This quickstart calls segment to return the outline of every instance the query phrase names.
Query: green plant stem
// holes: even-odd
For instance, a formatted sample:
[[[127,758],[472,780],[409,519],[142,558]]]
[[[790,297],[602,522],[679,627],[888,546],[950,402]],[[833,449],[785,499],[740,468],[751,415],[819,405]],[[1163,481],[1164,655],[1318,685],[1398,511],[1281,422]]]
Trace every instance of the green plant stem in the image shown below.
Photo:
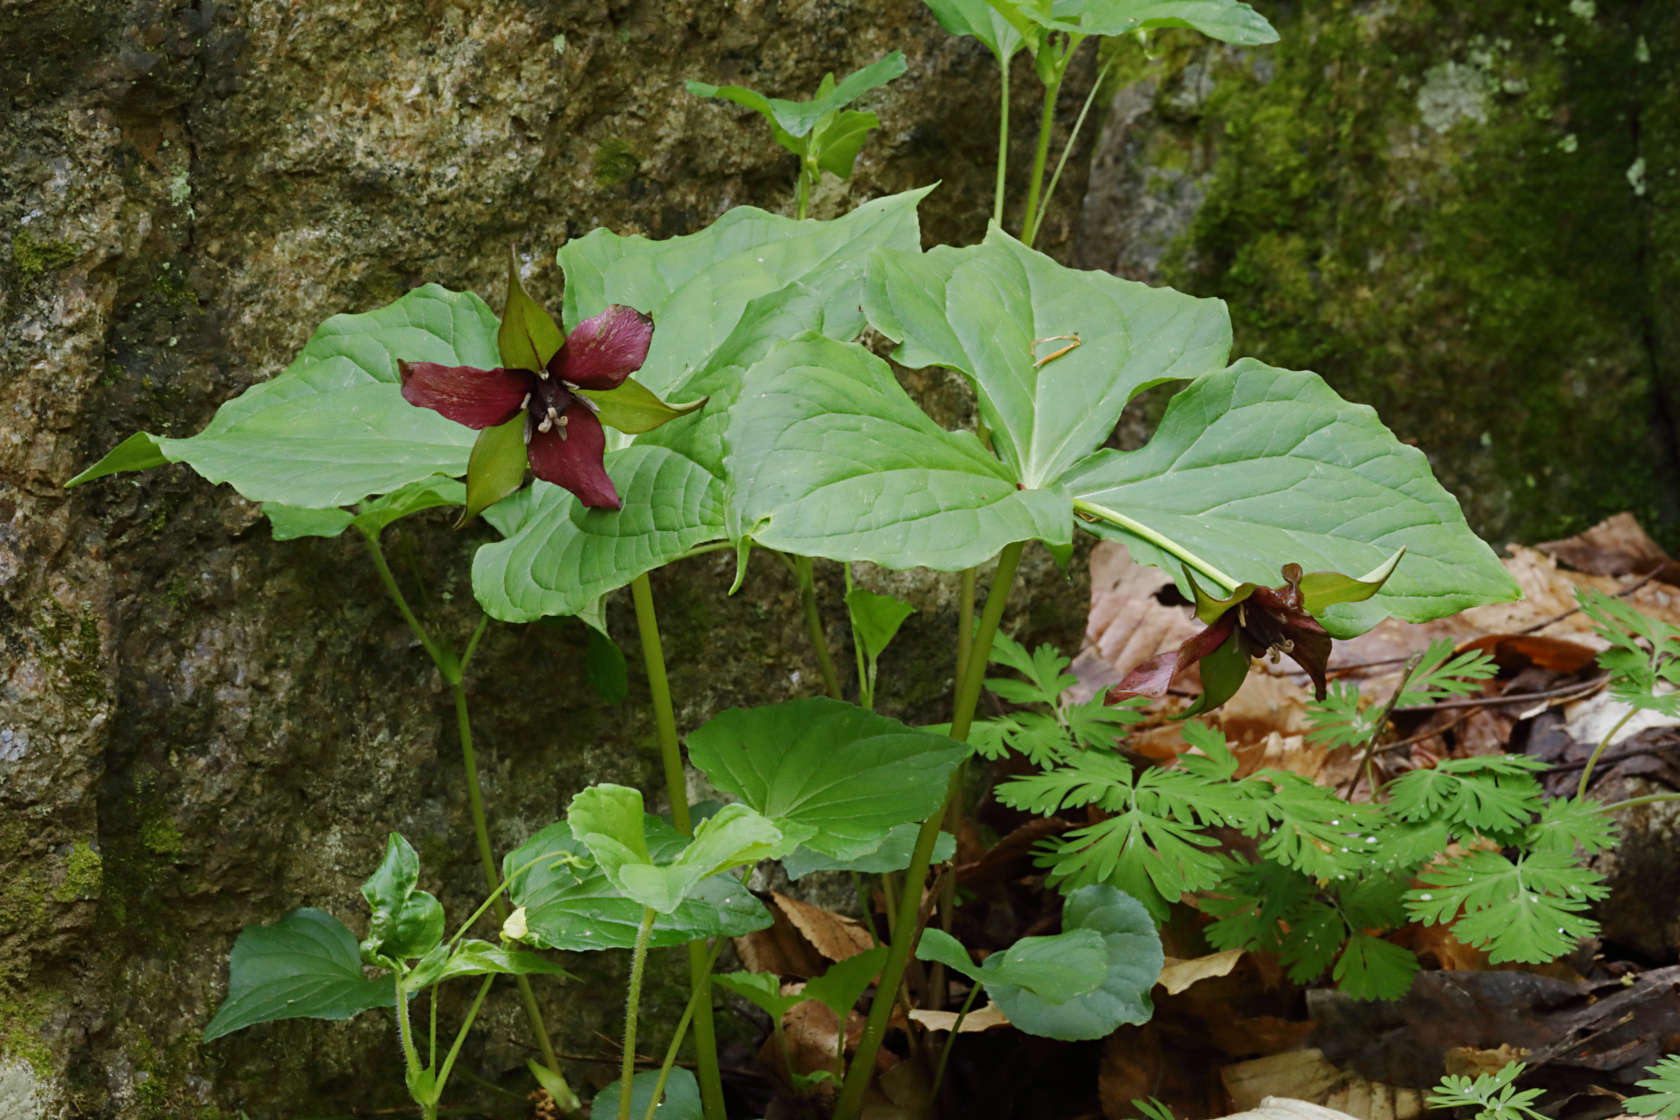
[[[1074,147],[1089,110],[1111,67],[1112,63],[1103,67],[1080,109],[1065,146],[1044,192],[1042,203],[1033,225],[1023,240],[1027,246],[1031,247],[1042,224],[1044,214],[1047,210],[1068,158]]]
[[[1597,762],[1614,737],[1632,718],[1639,709],[1631,707],[1611,728],[1596,747],[1584,766],[1578,783],[1576,795],[1578,800],[1585,797],[1592,772]]]
[[[1002,228],[1004,213],[1010,106],[1010,76],[1008,63],[1000,58],[1000,110],[994,203],[991,222]]]
[[[860,912],[871,938],[873,944],[878,947],[882,941],[877,931],[873,917],[871,900],[861,875],[858,871],[852,870],[850,874],[860,907]]]
[[[977,579],[977,568],[964,569],[960,576],[956,652],[955,680],[960,681],[966,673],[967,665],[973,649],[974,607]]]
[[[1075,511],[1088,519],[1106,521],[1136,536],[1186,563],[1219,584],[1227,591],[1233,591],[1240,582],[1211,563],[1155,530],[1121,513],[1076,497],[1072,503]]]
[[[440,1099],[446,1082],[465,1039],[468,1030],[481,1009],[495,978],[495,973],[485,975],[478,993],[468,1011],[437,1074],[436,1087]]]
[[[693,830],[669,684],[648,574],[640,574],[631,583],[632,593],[674,826],[685,835],[692,835]],[[726,1116],[710,995],[710,965],[704,944],[696,940],[687,944],[692,998],[697,1002],[693,1025],[697,1054],[697,1070],[706,1120],[725,1120]]]
[[[489,623],[489,616],[483,614],[460,657],[432,638],[409,607],[386,560],[376,533],[361,531],[383,585],[408,626],[452,690],[471,818],[487,890],[495,901],[498,917],[504,921],[509,911],[499,892],[502,885],[494,860],[479,781],[463,676]],[[517,989],[545,1066],[561,1080],[558,1059],[528,976],[516,975]]]
[[[905,878],[890,948],[866,1026],[835,1106],[834,1120],[850,1120],[860,1114],[871,1070],[884,1037],[893,1002],[917,937],[917,919],[921,895],[933,851],[944,817],[943,807],[924,821]],[[1024,542],[1013,542],[1001,551],[975,638],[975,645],[966,671],[958,683],[950,735],[958,741],[965,741],[971,727],[991,647],[1020,559]],[[954,776],[948,798],[961,795]]]
[[[1601,808],[1601,813],[1612,814],[1623,809],[1648,804],[1671,801],[1680,801],[1680,791],[1670,791],[1662,793],[1656,793],[1634,797],[1606,805]]]
[[[399,978],[393,977],[393,983],[395,994],[395,1012],[398,1025],[399,1039],[410,1081],[423,1070],[413,1037],[408,1004],[408,995]]]
[[[836,701],[843,698],[835,667],[828,647],[818,606],[814,577],[813,562],[809,556],[795,555],[793,561],[806,625],[828,696]]]
[[[963,1023],[982,987],[980,984],[974,984],[959,1011],[940,1053],[929,1093],[929,1098],[937,1100],[942,1080],[953,1045]]]
[[[813,178],[808,158],[802,156],[796,189],[796,220],[805,220],[808,214],[811,188]]]
[[[1053,129],[1053,121],[1056,102],[1065,72],[1066,58],[1071,56],[1075,45],[1068,48],[1063,64],[1052,81],[1046,83],[1039,127],[1039,133],[1029,180],[1029,192],[1022,224],[1022,241],[1030,247],[1032,234],[1036,232],[1039,220],[1039,208],[1044,171],[1047,163],[1049,145]],[[1055,49],[1048,39],[1042,49]]]
[[[672,1038],[668,1046],[643,1120],[653,1120],[678,1053],[694,1016],[698,993],[692,993],[674,1030]],[[707,959],[707,968],[709,972],[722,948],[724,940],[720,938]]]
[[[843,565],[845,590],[847,598],[847,613],[859,689],[859,705],[869,711],[873,711],[873,681],[868,671],[864,645],[859,634],[856,617],[851,611],[849,598],[854,586],[850,562]]]
[[[638,1012],[645,962],[657,911],[650,907],[644,907],[632,956],[627,988],[626,1013],[621,1072],[621,1089],[618,1110],[618,1120],[629,1120],[631,1110]]]

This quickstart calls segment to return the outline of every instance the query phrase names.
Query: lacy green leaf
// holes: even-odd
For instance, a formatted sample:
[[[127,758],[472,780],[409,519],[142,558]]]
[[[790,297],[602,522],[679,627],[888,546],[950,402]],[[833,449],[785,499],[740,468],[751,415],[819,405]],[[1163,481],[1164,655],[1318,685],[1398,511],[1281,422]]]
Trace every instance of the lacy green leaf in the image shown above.
[[[1669,1054],[1648,1070],[1652,1077],[1635,1082],[1638,1086],[1651,1092],[1630,1097],[1623,1103],[1628,1111],[1637,1115],[1654,1116],[1661,1120],[1676,1120],[1680,1115],[1680,1055]]]
[[[1348,938],[1346,947],[1337,961],[1332,974],[1342,991],[1358,999],[1395,999],[1405,994],[1420,966],[1415,954],[1401,946],[1363,933],[1356,933]]]
[[[1402,545],[1408,550],[1393,575],[1373,599],[1327,607],[1320,620],[1333,635],[1353,636],[1388,616],[1422,622],[1480,604],[1516,598],[1520,590],[1488,547],[1468,527],[1456,501],[1434,480],[1423,452],[1400,443],[1368,407],[1347,403],[1312,373],[1283,370],[1246,358],[1220,373],[1200,378],[1174,396],[1151,442],[1135,452],[1103,450],[1089,457],[1064,480],[1078,507],[1100,518],[1084,527],[1127,544],[1134,558],[1178,574],[1186,562],[1203,573],[1269,585],[1276,580],[1280,563],[1297,562],[1306,570],[1365,571],[1382,564]]]
[[[289,1018],[346,1019],[371,1008],[395,1004],[395,987],[391,977],[368,979],[364,974],[355,936],[341,922],[316,908],[297,909],[273,925],[248,927],[238,935],[229,962],[228,996],[204,1032],[205,1042],[255,1024]]]

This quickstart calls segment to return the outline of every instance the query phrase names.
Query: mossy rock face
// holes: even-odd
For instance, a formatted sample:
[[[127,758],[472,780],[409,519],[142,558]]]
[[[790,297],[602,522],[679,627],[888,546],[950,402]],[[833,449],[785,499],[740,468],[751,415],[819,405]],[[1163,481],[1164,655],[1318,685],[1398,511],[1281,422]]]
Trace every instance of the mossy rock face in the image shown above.
[[[922,6],[890,0],[832,0],[756,7],[705,2],[369,5],[352,0],[180,6],[140,0],[22,0],[0,14],[0,321],[0,738],[0,1113],[25,1098],[42,1119],[399,1113],[407,1102],[388,1018],[270,1024],[203,1045],[199,1034],[225,993],[227,954],[239,929],[315,904],[360,930],[366,910],[356,891],[397,829],[422,852],[424,884],[459,919],[482,897],[449,694],[395,612],[356,541],[272,541],[255,507],[176,466],[64,492],[61,483],[137,429],[178,436],[199,430],[223,401],[281,370],[325,317],[380,306],[426,280],[500,300],[509,242],[531,263],[527,288],[552,308],[561,296],[554,250],[597,226],[661,237],[694,232],[734,203],[791,212],[796,163],[744,109],[686,95],[684,78],[743,83],[779,96],[807,96],[829,70],[844,74],[903,48],[911,71],[864,105],[882,118],[851,179],[816,192],[814,213],[830,217],[871,198],[943,180],[921,213],[929,240],[978,241],[990,210],[997,76],[984,48],[946,35]],[[607,609],[633,669],[631,698],[615,708],[587,685],[585,632],[572,621],[490,629],[472,663],[473,724],[495,848],[505,851],[551,820],[588,780],[661,786],[629,605],[615,599]],[[810,693],[817,678],[791,579],[767,556],[754,560],[747,589],[730,599],[734,558],[712,556],[654,576],[682,730],[727,707]],[[485,528],[452,533],[442,512],[387,531],[386,552],[417,607],[459,646],[477,623],[466,570]],[[892,576],[923,607],[883,666],[882,708],[917,719],[946,719],[955,606],[948,581]],[[585,984],[537,986],[563,1049],[609,1056],[622,1017],[622,953],[568,959]],[[529,1039],[511,984],[494,991],[461,1067],[526,1092]],[[1025,638],[1076,642],[1083,597],[1054,572],[1039,569],[1014,621]],[[655,963],[642,1034],[654,1048],[675,1019],[679,961]],[[844,641],[837,568],[819,565],[834,644]],[[1022,179],[1033,137],[1019,129],[1012,164]],[[1065,92],[1075,106],[1091,70],[1086,59]],[[1046,245],[1066,249],[1066,221],[1047,226]],[[470,1106],[475,1089],[463,1078],[448,1103]],[[1061,197],[1084,189],[1076,162]],[[585,1088],[605,1063],[572,1070]]]
[[[1320,373],[1345,396],[1374,405],[1399,436],[1420,445],[1484,536],[1532,540],[1568,534],[1615,510],[1630,509],[1672,546],[1680,541],[1674,417],[1675,277],[1680,250],[1675,151],[1677,15],[1671,6],[1576,3],[1382,4],[1316,0],[1274,14],[1282,42],[1246,53],[1164,36],[1141,81],[1115,96],[1085,203],[1078,254],[1082,263],[1230,301],[1238,353]]]

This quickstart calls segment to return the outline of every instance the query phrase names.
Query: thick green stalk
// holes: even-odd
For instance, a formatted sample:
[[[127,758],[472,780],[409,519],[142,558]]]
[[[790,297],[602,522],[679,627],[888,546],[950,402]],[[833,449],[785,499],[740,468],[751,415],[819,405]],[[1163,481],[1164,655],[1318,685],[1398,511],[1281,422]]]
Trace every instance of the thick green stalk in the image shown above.
[[[843,698],[835,667],[827,644],[817,600],[812,559],[806,556],[795,555],[793,559],[807,631],[818,660],[819,668],[828,696],[837,701]]]
[[[645,572],[630,582],[655,718],[673,823],[683,834],[692,834],[692,824],[670,690],[649,579]],[[696,1006],[693,1027],[696,1042],[698,1077],[706,1120],[725,1120],[726,1116],[710,994],[710,962],[703,942],[695,941],[687,944],[691,990]]]
[[[1010,105],[1010,76],[1008,63],[1000,57],[1000,113],[994,206],[991,221],[1001,228],[1004,218],[1004,212]]]
[[[1061,69],[1050,83],[1046,84],[1039,128],[1039,134],[1029,181],[1029,192],[1022,224],[1022,241],[1030,245],[1032,232],[1036,231],[1039,215],[1039,202],[1053,125],[1054,109],[1065,69]],[[1054,49],[1047,41],[1043,49]]]
[[[1124,514],[1076,497],[1073,501],[1074,512],[1088,520],[1103,520],[1137,536],[1194,568],[1229,592],[1239,586],[1239,581],[1227,574],[1210,562],[1154,529]]]
[[[634,947],[627,989],[626,1010],[621,1075],[621,1088],[617,1115],[619,1120],[630,1120],[639,1001],[647,952],[657,911],[645,906]]]
[[[464,684],[464,673],[489,622],[488,615],[482,616],[461,657],[430,636],[409,607],[386,560],[376,534],[362,530],[370,555],[387,593],[445,681],[450,685],[454,701],[471,817],[487,891],[495,898],[498,917],[506,920],[507,902],[497,893],[502,885],[494,860],[479,781]],[[521,1000],[545,1066],[560,1078],[558,1059],[528,976],[518,975],[516,979]]]
[[[815,177],[810,173],[813,169],[805,157],[801,157],[801,162],[796,189],[796,220],[803,220],[808,216],[811,186]]]
[[[924,883],[944,814],[943,807],[927,819],[920,830],[898,906],[892,941],[866,1026],[835,1107],[834,1120],[851,1120],[859,1114],[875,1058],[883,1039],[893,1003],[917,937],[917,918]],[[1000,554],[966,671],[958,682],[950,736],[964,742],[970,730],[992,644],[1018,566],[1024,542],[1015,542],[1005,547]],[[961,795],[955,773],[947,799]]]

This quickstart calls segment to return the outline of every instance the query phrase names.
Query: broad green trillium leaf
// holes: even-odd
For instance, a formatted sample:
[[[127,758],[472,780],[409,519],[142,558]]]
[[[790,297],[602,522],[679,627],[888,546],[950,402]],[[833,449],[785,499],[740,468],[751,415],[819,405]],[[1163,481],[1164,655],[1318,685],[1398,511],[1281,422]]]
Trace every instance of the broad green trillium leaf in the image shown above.
[[[1279,37],[1272,25],[1249,5],[1232,0],[1055,0],[1048,13],[1024,4],[1025,16],[1043,27],[1078,34],[1112,36],[1169,27],[1191,28],[1209,37],[1245,47],[1276,42]]]
[[[440,945],[420,960],[404,980],[408,990],[420,990],[440,982],[457,977],[492,974],[526,975],[541,974],[570,977],[569,973],[558,963],[534,952],[495,944],[477,939],[466,939],[452,949],[448,944]]]
[[[1006,67],[1010,59],[1026,42],[1022,35],[997,7],[985,0],[924,0],[944,29],[952,34],[972,36],[989,48],[1002,66]]]
[[[637,380],[665,399],[711,399],[702,411],[655,430],[606,455],[606,469],[626,504],[611,516],[583,509],[567,493],[538,483],[527,500],[517,495],[491,512],[518,502],[517,525],[506,540],[479,549],[474,562],[474,592],[490,615],[510,622],[578,612],[636,576],[707,545],[734,539],[724,471],[724,431],[745,370],[780,340],[813,328],[832,338],[853,338],[863,327],[860,292],[867,254],[880,245],[915,247],[920,242],[914,207],[925,190],[870,202],[838,220],[797,222],[748,208],[736,208],[697,234],[657,242],[598,231],[563,246],[559,259],[566,273],[564,319],[577,322],[615,301],[650,310],[658,328]]]
[[[727,805],[698,825],[691,842],[668,863],[655,862],[646,843],[641,792],[636,789],[604,783],[586,788],[573,798],[566,815],[574,834],[585,844],[610,882],[629,898],[662,914],[672,914],[700,881],[734,867],[781,855],[799,842],[766,817],[742,804]]]
[[[578,951],[632,948],[644,907],[611,884],[585,844],[574,837],[567,821],[559,821],[545,828],[504,858],[503,870],[513,904],[525,908],[525,943],[544,948]],[[757,899],[732,876],[724,875],[702,880],[672,913],[656,917],[651,943],[655,947],[677,946],[699,938],[740,936],[771,925],[772,916]],[[646,816],[642,825],[651,860],[669,864],[689,841],[659,817]]]
[[[778,704],[723,712],[687,736],[690,760],[720,790],[732,794],[785,829],[804,828],[809,834],[800,841],[807,847],[838,857],[861,856],[878,848],[891,828],[928,817],[943,803],[950,773],[967,755],[967,747],[946,737],[910,728],[895,720],[829,698],[804,698]]]
[[[347,1019],[369,1008],[395,1005],[395,986],[391,977],[366,978],[354,934],[335,918],[317,909],[303,908],[292,912],[273,925],[246,927],[236,939],[229,962],[228,996],[204,1032],[206,1042],[255,1024],[291,1018]]]
[[[180,439],[138,433],[66,485],[74,485],[121,470],[143,469],[164,462],[185,462],[210,482],[227,482],[249,500],[320,511],[352,503],[437,475],[462,475],[475,434],[434,413],[407,405],[398,389],[397,359],[486,367],[498,366],[496,315],[477,295],[426,285],[373,312],[336,316],[324,322],[288,369],[225,403],[201,433]]]
[[[263,514],[269,518],[274,540],[285,540],[303,537],[336,537],[345,529],[353,526],[375,537],[391,523],[409,515],[433,508],[459,506],[466,500],[467,490],[460,481],[442,476],[433,476],[406,485],[389,493],[362,503],[355,511],[340,508],[306,509],[269,503],[262,506]]]
[[[901,344],[892,357],[913,369],[935,364],[960,371],[976,385],[980,415],[1011,478],[1030,490],[1054,486],[1071,467],[1107,439],[1128,400],[1150,386],[1214,373],[1226,364],[1232,333],[1224,304],[1097,273],[1067,269],[992,226],[982,244],[961,249],[939,247],[926,254],[884,250],[872,258],[864,305],[872,325]]]
[[[1365,581],[1379,577],[1400,548],[1407,550],[1379,593],[1365,600],[1325,606],[1320,622],[1338,638],[1363,632],[1387,615],[1419,623],[1475,605],[1516,598],[1520,591],[1489,548],[1468,527],[1456,501],[1434,480],[1422,451],[1401,444],[1368,407],[1347,403],[1313,373],[1283,370],[1246,358],[1218,374],[1201,378],[1174,396],[1151,442],[1135,452],[1098,451],[1063,480],[1092,533],[1124,542],[1135,559],[1177,573],[1185,565],[1231,589],[1241,582],[1271,585],[1283,561],[1313,572],[1366,572]],[[1327,582],[1313,594],[1343,598]]]
[[[902,389],[886,364],[859,346],[806,336],[778,347],[748,373],[746,390],[730,415],[728,458],[742,531],[764,546],[845,561],[866,560],[893,568],[918,566],[955,571],[984,562],[1009,543],[1032,538],[1063,546],[1071,539],[1072,509],[1064,492],[1021,487],[1011,470],[984,449],[972,433],[946,431],[931,420]]]

